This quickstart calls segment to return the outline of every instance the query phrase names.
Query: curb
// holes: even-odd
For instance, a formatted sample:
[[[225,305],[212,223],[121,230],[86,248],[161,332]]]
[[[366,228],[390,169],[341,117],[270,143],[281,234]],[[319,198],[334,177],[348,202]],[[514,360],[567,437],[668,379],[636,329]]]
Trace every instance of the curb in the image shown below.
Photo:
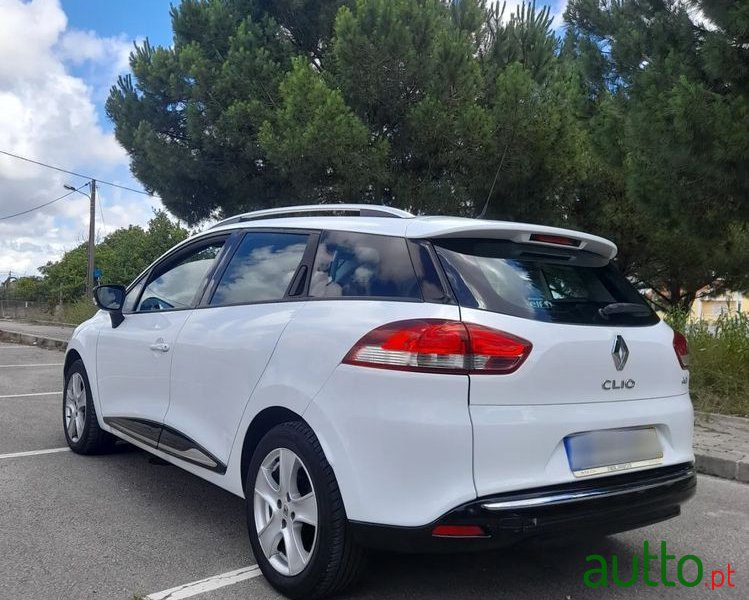
[[[52,349],[56,349],[60,351],[65,351],[68,342],[66,340],[22,333],[14,331],[9,331],[0,329],[0,341],[18,343],[32,346]]]
[[[695,467],[697,472],[730,480],[735,480],[744,483],[749,483],[749,463],[744,459],[727,458],[725,457],[695,452]]]
[[[695,448],[695,467],[698,472],[744,483],[749,483],[749,455],[738,449],[729,449],[725,447],[716,449]],[[735,427],[737,431],[733,434],[729,434],[732,438],[734,434],[743,440],[749,432],[749,420],[744,417],[708,413],[700,411],[695,411],[695,429],[700,425],[709,431],[711,427],[721,429],[721,423]],[[738,447],[746,447],[744,443]],[[695,433],[695,442],[698,437]]]

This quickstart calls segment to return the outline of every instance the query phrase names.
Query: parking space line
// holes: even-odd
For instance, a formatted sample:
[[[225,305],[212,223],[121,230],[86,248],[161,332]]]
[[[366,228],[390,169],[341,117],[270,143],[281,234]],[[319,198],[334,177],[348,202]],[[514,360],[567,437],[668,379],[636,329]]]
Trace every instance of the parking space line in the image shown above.
[[[70,447],[60,447],[62,448],[57,448],[42,450],[27,451],[14,453],[4,454],[0,454],[0,459],[6,459],[22,457],[40,455],[56,453],[70,451]]]
[[[43,363],[41,364],[31,364],[9,365],[0,365],[0,368],[9,368],[30,367],[44,367],[59,366],[63,366],[65,363]]]
[[[146,596],[146,600],[179,600],[187,598],[241,582],[261,575],[261,571],[257,565],[243,568],[210,577],[162,591],[153,593]]]
[[[11,398],[31,397],[38,396],[45,396],[61,394],[62,393],[59,389],[58,391],[48,392],[24,393],[20,394],[16,394],[0,395],[0,399]]]

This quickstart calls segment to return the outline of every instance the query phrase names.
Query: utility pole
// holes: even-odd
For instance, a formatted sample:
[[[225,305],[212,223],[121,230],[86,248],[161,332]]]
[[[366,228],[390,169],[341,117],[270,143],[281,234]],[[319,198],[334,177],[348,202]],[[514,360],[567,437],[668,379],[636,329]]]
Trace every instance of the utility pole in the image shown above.
[[[95,239],[95,218],[96,196],[96,180],[92,179],[90,183],[90,212],[89,229],[88,250],[87,273],[87,277],[86,294],[88,298],[92,297],[94,285],[94,272],[95,268],[94,261]]]

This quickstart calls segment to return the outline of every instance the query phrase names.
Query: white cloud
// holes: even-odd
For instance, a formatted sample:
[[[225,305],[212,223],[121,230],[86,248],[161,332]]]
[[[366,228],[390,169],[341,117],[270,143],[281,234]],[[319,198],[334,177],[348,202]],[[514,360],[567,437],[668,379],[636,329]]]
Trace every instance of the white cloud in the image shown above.
[[[0,149],[133,187],[141,187],[129,176],[127,154],[102,126],[96,104],[101,101],[102,87],[111,85],[116,74],[127,70],[127,56],[132,42],[123,36],[111,38],[98,37],[94,31],[68,30],[66,17],[57,0],[37,0],[27,3],[16,0],[0,0]],[[59,256],[85,239],[88,229],[88,200],[79,193],[42,209],[9,220],[0,220],[0,278],[8,271],[33,274],[38,266]],[[64,194],[63,184],[81,185],[84,180],[0,155],[0,217],[26,210]],[[108,187],[100,186],[99,195],[103,203],[106,226],[96,225],[100,235],[130,224],[144,224],[152,216],[152,207],[161,205],[156,199]],[[86,80],[71,74],[71,68],[89,66]]]
[[[92,30],[85,31],[72,29],[64,32],[60,38],[56,48],[58,57],[67,62],[78,65],[90,61],[112,65],[113,69],[121,72],[128,69],[128,59],[129,53],[132,49],[132,42],[124,35],[113,37],[100,37]]]

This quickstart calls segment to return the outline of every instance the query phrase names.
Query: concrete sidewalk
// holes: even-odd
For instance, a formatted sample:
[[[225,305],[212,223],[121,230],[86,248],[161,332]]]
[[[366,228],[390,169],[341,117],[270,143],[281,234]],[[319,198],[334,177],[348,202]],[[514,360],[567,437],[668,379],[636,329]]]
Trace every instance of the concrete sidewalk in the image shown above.
[[[695,418],[694,445],[696,467],[699,472],[724,478],[749,483],[749,419],[708,413],[698,413]],[[5,320],[0,320],[0,341],[20,343],[64,350],[74,328],[55,325],[31,324]]]
[[[695,419],[694,447],[697,470],[704,473],[728,479],[733,479],[749,484],[749,419],[740,417],[722,415],[711,413],[697,413]]]
[[[49,348],[59,349],[64,351],[75,328],[67,326],[29,323],[7,320],[0,320],[0,341],[7,342],[12,342]]]

